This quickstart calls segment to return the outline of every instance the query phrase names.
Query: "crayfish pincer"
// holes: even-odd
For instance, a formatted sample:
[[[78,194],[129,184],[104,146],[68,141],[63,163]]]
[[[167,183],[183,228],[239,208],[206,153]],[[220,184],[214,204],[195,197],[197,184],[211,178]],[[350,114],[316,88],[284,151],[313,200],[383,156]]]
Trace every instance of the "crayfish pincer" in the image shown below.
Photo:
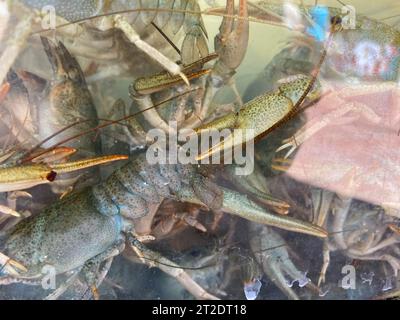
[[[165,165],[149,165],[146,161],[145,155],[141,154],[116,171],[105,181],[94,186],[69,195],[50,206],[39,214],[21,221],[8,235],[4,249],[5,254],[25,267],[27,271],[16,274],[9,273],[0,279],[0,284],[41,280],[42,276],[41,270],[46,266],[53,267],[57,275],[74,271],[74,277],[79,273],[83,276],[89,288],[95,293],[95,289],[100,283],[98,275],[103,263],[122,252],[124,248],[126,236],[135,235],[135,222],[148,215],[166,198],[196,203],[212,209],[220,209],[259,223],[267,224],[285,229],[314,235],[320,237],[327,237],[326,231],[319,227],[290,217],[273,215],[239,193],[217,186],[207,177],[199,173],[194,165],[169,164]],[[136,248],[143,253],[145,246],[141,245]],[[56,290],[65,290],[65,284]],[[136,241],[129,241],[130,245],[134,245]]]

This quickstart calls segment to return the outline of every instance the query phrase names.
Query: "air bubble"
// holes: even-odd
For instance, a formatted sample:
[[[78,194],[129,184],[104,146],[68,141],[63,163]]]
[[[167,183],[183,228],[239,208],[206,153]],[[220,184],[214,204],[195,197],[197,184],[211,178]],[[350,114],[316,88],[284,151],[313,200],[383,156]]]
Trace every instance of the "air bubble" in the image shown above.
[[[260,291],[262,284],[260,280],[258,279],[254,279],[253,281],[247,282],[244,285],[244,292],[247,300],[255,300],[257,297]]]
[[[393,289],[392,280],[392,278],[388,277],[390,278],[386,278],[385,283],[382,289],[382,291],[388,291],[392,289]]]

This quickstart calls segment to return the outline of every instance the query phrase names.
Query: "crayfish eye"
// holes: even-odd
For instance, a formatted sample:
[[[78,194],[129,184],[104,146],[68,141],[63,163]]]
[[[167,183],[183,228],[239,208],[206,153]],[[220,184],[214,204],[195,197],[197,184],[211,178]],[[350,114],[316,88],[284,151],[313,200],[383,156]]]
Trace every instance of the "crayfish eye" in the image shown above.
[[[51,171],[46,177],[47,180],[51,182],[55,180],[57,173],[53,171]]]

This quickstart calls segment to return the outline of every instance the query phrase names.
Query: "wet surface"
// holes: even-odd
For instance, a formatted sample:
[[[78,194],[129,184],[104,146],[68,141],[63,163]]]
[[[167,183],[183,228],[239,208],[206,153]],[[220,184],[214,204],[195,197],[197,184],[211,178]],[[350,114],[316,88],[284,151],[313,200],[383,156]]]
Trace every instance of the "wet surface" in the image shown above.
[[[293,76],[319,71],[317,81],[321,88],[321,97],[299,105],[295,115],[264,136],[256,138],[253,156],[255,162],[254,171],[250,175],[234,177],[227,165],[201,165],[195,180],[183,167],[173,171],[151,169],[144,164],[135,177],[125,174],[88,200],[101,215],[117,212],[114,222],[122,236],[113,242],[126,246],[97,261],[83,261],[81,273],[75,277],[80,268],[55,276],[55,286],[59,288],[75,278],[58,296],[65,299],[194,299],[207,293],[221,299],[374,299],[399,291],[400,249],[400,214],[398,152],[400,108],[399,74],[400,56],[400,5],[394,0],[365,5],[365,1],[348,1],[355,10],[355,28],[337,30],[331,38],[324,23],[308,14],[315,3],[305,0],[306,8],[276,0],[275,5],[265,1],[248,3],[250,30],[247,51],[238,66],[232,70],[213,61],[205,65],[207,75],[191,80],[191,88],[201,89],[179,97],[188,89],[182,81],[150,96],[134,96],[128,87],[135,79],[164,71],[161,66],[127,41],[121,30],[98,31],[95,19],[84,25],[76,37],[58,30],[41,34],[52,40],[62,41],[75,61],[60,59],[56,75],[48,64],[58,62],[47,58],[38,34],[29,37],[11,65],[27,89],[13,86],[0,102],[0,146],[2,156],[14,147],[27,151],[47,136],[33,130],[43,122],[56,131],[62,129],[55,120],[63,118],[63,127],[81,119],[76,112],[62,116],[71,106],[78,107],[81,96],[71,89],[55,89],[55,82],[75,80],[82,68],[81,89],[89,90],[95,111],[91,116],[101,124],[124,117],[166,100],[147,117],[146,112],[95,132],[88,138],[78,138],[64,144],[78,149],[73,160],[87,156],[83,150],[96,145],[98,154],[129,154],[132,160],[145,151],[147,140],[141,134],[147,130],[161,128],[171,120],[191,129],[246,107],[258,96],[273,92],[279,95],[281,84],[293,81]],[[106,179],[128,161],[124,161],[93,169],[58,175],[55,183],[0,192],[0,204],[21,213],[21,219],[0,212],[0,252],[7,254],[7,244],[14,225],[30,216],[39,217],[43,209],[63,199],[66,208],[75,208],[69,203],[75,194],[99,182],[105,184]],[[214,38],[219,31],[222,19],[217,13],[225,11],[225,1],[199,1],[202,10],[214,10],[208,15],[204,12],[202,26],[193,13],[160,16],[154,19],[180,50],[187,34],[197,39],[193,44],[193,55],[208,41],[209,52],[214,52]],[[323,238],[251,221],[229,213],[223,206],[224,187],[244,196],[235,206],[242,209],[247,200],[267,214],[292,218],[315,225],[327,231],[327,238]],[[0,299],[34,299],[55,298],[52,275],[44,272],[34,279],[24,279],[21,284],[0,265]],[[173,61],[180,60],[179,54],[149,22],[152,12],[142,16],[132,11],[127,17],[143,39]],[[26,13],[0,3],[10,14],[8,26],[2,26],[1,54],[9,47],[19,22]],[[36,235],[30,230],[25,236],[41,244],[31,252],[32,260],[44,263],[47,257],[36,257],[47,247],[40,232],[50,232],[46,221]],[[342,4],[333,1],[318,1],[319,9],[330,17],[341,14]],[[210,207],[200,206],[199,201],[190,203],[178,192],[181,183]],[[127,235],[134,230],[149,252],[132,247]],[[76,234],[77,252],[97,235]],[[80,222],[72,219],[59,226],[60,242],[71,227]],[[86,9],[77,18],[97,13],[92,1],[83,1]],[[71,17],[70,8],[55,0],[63,18]],[[271,12],[282,16],[282,26],[270,24]],[[113,7],[127,9],[124,1],[114,1]],[[22,166],[11,157],[3,164]],[[131,208],[138,208],[147,214],[142,218]],[[61,111],[54,113],[58,99],[62,101]],[[240,55],[240,48],[232,46],[230,53]],[[39,7],[52,1],[32,1]],[[163,200],[147,198],[156,192]],[[73,212],[65,212],[65,216],[80,216]],[[187,10],[197,10],[190,1]],[[325,49],[326,57],[317,68]],[[129,189],[130,182],[135,180],[135,188]],[[99,194],[105,195],[101,204]]]

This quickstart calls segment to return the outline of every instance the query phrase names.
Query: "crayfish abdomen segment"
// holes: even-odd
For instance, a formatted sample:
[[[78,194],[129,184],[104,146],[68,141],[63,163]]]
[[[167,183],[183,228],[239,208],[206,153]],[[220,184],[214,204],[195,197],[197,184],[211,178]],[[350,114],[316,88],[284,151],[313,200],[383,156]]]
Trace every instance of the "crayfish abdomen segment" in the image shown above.
[[[55,267],[57,274],[67,272],[84,265],[87,261],[105,252],[122,239],[123,233],[133,228],[133,220],[147,214],[152,204],[159,203],[166,197],[179,199],[183,189],[193,190],[194,196],[208,207],[219,209],[222,204],[222,191],[207,178],[201,175],[190,165],[149,165],[143,154],[113,173],[106,181],[77,193],[71,194],[50,206],[38,215],[21,221],[11,233],[5,245],[5,253],[25,266],[28,270],[28,275],[38,275],[46,264]]]
[[[120,239],[121,222],[119,216],[111,217],[100,214],[93,206],[87,189],[84,191],[70,196],[45,209],[39,216],[32,217],[20,222],[12,232],[6,243],[6,252],[22,263],[28,270],[28,275],[35,275],[40,274],[43,267],[49,265],[54,267],[57,274],[72,270],[83,265],[86,261],[103,252],[110,247]]]

